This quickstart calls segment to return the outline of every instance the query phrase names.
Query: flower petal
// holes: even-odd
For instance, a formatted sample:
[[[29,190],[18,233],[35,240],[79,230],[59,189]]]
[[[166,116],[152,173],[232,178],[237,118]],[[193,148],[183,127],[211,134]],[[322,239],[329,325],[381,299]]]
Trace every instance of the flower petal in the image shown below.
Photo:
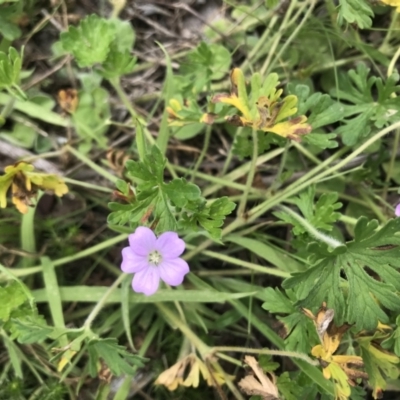
[[[189,271],[189,267],[186,261],[180,258],[177,258],[173,260],[163,260],[158,267],[160,276],[163,281],[172,286],[180,285],[183,281],[184,277]]]
[[[138,255],[147,257],[149,253],[155,249],[156,237],[154,233],[150,228],[141,226],[137,228],[133,234],[129,235],[129,243],[132,251]]]
[[[400,203],[396,206],[395,210],[395,214],[398,218],[400,215]]]
[[[11,178],[7,179],[1,179],[4,176],[0,177],[0,205],[1,208],[5,208],[7,205],[7,200],[6,195],[12,183],[12,179]]]
[[[122,251],[122,257],[121,270],[126,273],[136,273],[140,271],[149,266],[147,257],[137,255],[137,254],[132,251],[131,247],[125,247]]]
[[[185,242],[178,237],[177,233],[173,232],[165,232],[161,234],[157,240],[155,249],[162,255],[163,259],[174,259],[178,257],[182,254],[185,249]]]
[[[134,275],[132,282],[132,287],[135,292],[139,293],[143,293],[147,296],[154,294],[158,289],[159,285],[160,275],[158,268],[150,266],[142,270]]]

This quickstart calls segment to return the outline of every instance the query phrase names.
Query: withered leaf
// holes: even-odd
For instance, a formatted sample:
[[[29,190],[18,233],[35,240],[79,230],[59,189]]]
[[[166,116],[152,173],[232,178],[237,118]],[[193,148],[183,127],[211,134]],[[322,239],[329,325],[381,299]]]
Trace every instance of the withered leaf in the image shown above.
[[[245,393],[249,395],[256,395],[261,396],[263,400],[279,400],[279,396],[278,389],[276,383],[275,375],[271,374],[271,379],[265,374],[254,357],[250,356],[245,356],[244,362],[252,369],[254,375],[249,375],[244,378],[239,382],[239,386],[241,390]]]

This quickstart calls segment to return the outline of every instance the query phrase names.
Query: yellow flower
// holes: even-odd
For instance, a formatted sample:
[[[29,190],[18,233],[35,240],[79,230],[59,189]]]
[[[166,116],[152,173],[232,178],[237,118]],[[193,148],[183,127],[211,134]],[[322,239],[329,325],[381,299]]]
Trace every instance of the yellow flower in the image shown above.
[[[306,123],[307,117],[303,115],[290,119],[286,119],[297,113],[297,97],[293,95],[289,95],[280,100],[283,91],[267,85],[261,87],[261,79],[258,75],[253,79],[251,100],[249,100],[246,89],[243,73],[240,69],[236,68],[231,71],[231,94],[223,93],[215,95],[211,101],[215,103],[220,102],[235,107],[242,115],[235,115],[226,117],[226,120],[233,125],[249,127],[266,132],[271,132],[283,137],[291,139],[296,141],[300,141],[300,136],[311,132],[311,126]],[[272,86],[276,86],[279,82],[271,78]],[[260,95],[259,91],[264,91],[266,95]],[[258,94],[253,93],[256,89]]]
[[[11,166],[7,166],[5,169],[5,174],[0,177],[0,207],[5,208],[7,204],[6,194],[11,186],[12,196],[12,202],[21,213],[26,213],[28,210],[28,206],[32,206],[31,199],[36,197],[38,189],[45,191],[48,190],[53,191],[56,195],[60,197],[68,192],[68,188],[60,177],[50,174],[35,172],[33,165],[23,162],[19,162]]]
[[[317,332],[322,344],[317,345],[312,348],[311,353],[314,357],[318,358],[323,370],[323,374],[326,379],[333,379],[335,386],[336,399],[341,400],[345,400],[349,398],[351,391],[350,385],[354,385],[353,379],[362,378],[368,379],[368,375],[364,372],[350,367],[350,365],[356,367],[364,367],[362,357],[353,355],[334,355],[340,344],[343,335],[351,326],[346,324],[339,327],[335,326],[333,322],[334,312],[333,308],[328,310],[324,302],[315,317],[307,308],[302,310],[308,317],[312,319],[316,327]]]
[[[203,113],[198,109],[188,100],[185,101],[172,98],[169,102],[169,106],[166,107],[166,110],[169,115],[168,122],[170,126],[184,126],[189,124],[198,123],[198,122],[210,125],[214,122],[216,115],[212,113]]]
[[[200,374],[209,386],[223,385],[227,379],[233,380],[235,376],[224,374],[218,371],[216,367],[216,362],[209,359],[207,361],[207,365],[194,354],[192,353],[180,360],[171,367],[160,374],[154,384],[163,385],[169,390],[172,391],[176,390],[179,385],[187,387],[191,386],[195,388],[198,387],[200,379]]]
[[[400,13],[400,0],[381,0],[381,2],[387,5],[394,7],[396,7],[396,12],[399,13]]]
[[[342,400],[348,399],[351,393],[350,385],[353,384],[352,379],[361,378],[368,378],[368,375],[362,371],[348,367],[350,365],[359,367],[363,367],[363,361],[360,356],[346,355],[332,355],[331,350],[336,346],[332,346],[328,351],[321,345],[315,345],[311,351],[312,355],[320,360],[320,363],[323,369],[323,374],[326,379],[330,379],[333,378],[335,385],[336,398]]]

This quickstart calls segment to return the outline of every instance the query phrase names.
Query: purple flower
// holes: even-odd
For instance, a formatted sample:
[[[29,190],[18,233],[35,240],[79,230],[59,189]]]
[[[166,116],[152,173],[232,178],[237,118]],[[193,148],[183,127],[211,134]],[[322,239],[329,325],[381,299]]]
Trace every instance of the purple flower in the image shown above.
[[[174,232],[166,232],[162,234],[157,238],[152,230],[146,227],[138,227],[133,234],[129,235],[129,247],[125,247],[122,251],[122,261],[121,268],[124,273],[135,273],[132,282],[132,287],[135,292],[142,293],[149,296],[155,293],[158,289],[160,279],[172,286],[180,285],[183,281],[184,277],[189,271],[189,267],[186,261],[179,257],[185,249],[185,242]]]
[[[396,206],[395,211],[395,215],[398,217],[400,217],[400,203]]]

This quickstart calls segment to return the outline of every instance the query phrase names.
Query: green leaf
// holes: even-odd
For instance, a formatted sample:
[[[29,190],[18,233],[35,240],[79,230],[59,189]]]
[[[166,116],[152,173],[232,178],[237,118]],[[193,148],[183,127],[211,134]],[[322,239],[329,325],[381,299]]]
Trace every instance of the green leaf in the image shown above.
[[[116,51],[116,47],[112,47],[105,61],[102,66],[101,75],[110,80],[110,79],[117,78],[124,75],[131,73],[134,69],[137,59],[131,55],[129,51],[121,52],[117,50]]]
[[[205,199],[200,196],[200,189],[195,185],[181,178],[174,179],[168,183],[164,183],[164,169],[166,160],[155,144],[142,161],[127,161],[126,165],[128,178],[136,184],[136,195],[129,204],[110,203],[109,207],[113,211],[108,217],[108,222],[113,225],[128,225],[135,229],[143,218],[150,224],[156,222],[156,233],[161,233],[167,231],[176,231],[179,217],[179,227],[183,230],[198,229],[199,225],[206,229],[211,238],[219,240],[221,233],[221,227],[226,216],[235,208],[235,204],[226,198],[217,199],[207,207]]]
[[[218,80],[223,78],[229,71],[231,60],[231,56],[229,50],[222,45],[218,44],[209,44],[202,41],[193,51],[188,54],[186,59],[182,64],[180,71],[191,84],[191,93],[200,93],[206,85],[213,80]]]
[[[237,136],[233,146],[233,153],[238,156],[242,159],[246,157],[251,157],[253,154],[253,148],[254,146],[252,136],[252,131],[250,128],[244,127],[239,135]],[[284,140],[270,133],[261,131],[257,131],[258,149],[258,155],[264,154],[271,146],[271,144],[278,144]]]
[[[20,315],[17,319],[17,315],[13,314],[9,328],[12,333],[12,338],[17,338],[18,342],[25,344],[39,343],[45,340],[51,332],[53,332],[54,328],[48,326],[45,321],[43,317],[36,314],[31,313],[26,315]]]
[[[230,214],[236,207],[236,205],[234,202],[230,201],[228,197],[221,197],[212,202],[209,208],[210,212],[209,213],[210,218],[217,219],[224,219],[225,216]]]
[[[338,147],[338,141],[334,140],[337,136],[337,134],[333,133],[328,134],[326,133],[313,133],[313,132],[306,135],[304,137],[304,142],[317,147],[321,149],[325,149],[334,148]]]
[[[294,202],[298,207],[307,221],[315,228],[327,231],[331,231],[335,222],[339,220],[341,214],[334,211],[342,207],[342,203],[337,202],[338,198],[338,193],[323,193],[315,203],[314,199],[315,195],[315,186],[310,186],[297,197],[293,199]],[[280,219],[293,225],[293,233],[297,236],[308,232],[307,231],[304,226],[299,223],[299,221],[290,215],[282,211],[278,211],[273,214]]]
[[[0,15],[0,34],[4,36],[4,38],[10,41],[11,42],[21,36],[21,29],[15,24],[11,22],[5,18],[3,18],[3,14],[1,17]],[[3,8],[2,11],[3,13]]]
[[[122,53],[126,52],[130,52],[133,48],[135,40],[135,32],[133,29],[131,22],[115,18],[109,21],[113,26],[115,30],[115,38],[113,43],[111,47],[115,47],[117,51]]]
[[[173,179],[169,184],[163,184],[161,187],[168,197],[171,202],[177,207],[181,208],[186,206],[190,202],[194,202],[200,199],[201,192],[198,186],[194,184],[188,182],[182,178]]]
[[[99,359],[99,358],[103,359],[114,375],[118,376],[125,374],[133,375],[136,369],[132,366],[143,367],[144,358],[128,352],[125,347],[118,345],[116,338],[108,338],[106,339],[97,339],[89,342],[88,350],[90,357],[90,363],[96,365]],[[93,375],[93,367],[90,374],[93,376],[97,376],[97,370]]]
[[[279,0],[265,0],[265,4],[266,8],[272,9],[276,7],[279,3]]]
[[[11,94],[19,99],[26,100],[26,97],[22,90],[19,88],[20,76],[22,64],[22,60],[24,48],[21,49],[21,53],[20,55],[14,47],[10,47],[8,53],[8,54],[0,51],[0,89],[5,89]]]
[[[81,68],[91,66],[97,63],[103,63],[106,59],[110,49],[111,44],[115,38],[115,27],[111,22],[94,14],[92,14],[81,21],[78,27],[70,26],[68,31],[61,33],[60,37],[63,48],[74,56],[78,64]]]
[[[110,50],[105,61],[102,66],[101,75],[108,79],[118,78],[119,77],[131,73],[134,69],[137,59],[131,55],[131,53],[135,39],[135,33],[130,22],[128,21],[123,21],[119,19],[113,19],[109,21],[115,29],[115,37],[110,46]]]
[[[360,217],[355,227],[355,239],[331,251],[323,244],[311,243],[307,250],[312,256],[313,265],[309,270],[292,276],[283,283],[283,288],[293,288],[299,300],[298,305],[310,308],[320,305],[323,301],[327,302],[328,307],[335,310],[335,320],[337,325],[342,325],[345,321],[356,326],[357,330],[375,330],[379,321],[386,324],[389,320],[386,310],[400,311],[400,274],[398,270],[400,266],[400,237],[396,235],[400,228],[400,219],[391,220],[378,230],[377,220],[368,221],[366,217]]]
[[[299,385],[296,380],[291,380],[288,372],[284,372],[284,373],[280,375],[277,379],[277,384],[279,392],[283,395],[285,400],[292,400],[307,399],[299,394],[305,389]]]
[[[171,129],[172,133],[172,137],[173,136],[179,140],[183,140],[182,141],[190,139],[196,136],[201,133],[204,129],[205,125],[202,123],[192,123],[184,126],[174,127]]]
[[[108,91],[100,87],[98,87],[91,91],[82,91],[79,95],[79,103],[78,107],[72,116],[72,119],[78,135],[83,141],[84,147],[80,148],[83,153],[87,153],[92,147],[93,142],[102,148],[106,148],[107,144],[107,138],[104,136],[108,128],[108,121],[111,115],[109,100],[109,96]]]
[[[123,195],[128,196],[130,191],[130,185],[125,181],[121,179],[118,179],[115,183],[116,188],[120,191]]]
[[[393,342],[393,347],[394,351],[397,356],[400,356],[400,314],[396,319],[396,328],[393,333],[391,337],[391,338],[388,339],[388,341]]]
[[[262,307],[272,313],[289,314],[286,316],[277,316],[277,319],[283,323],[286,331],[285,345],[288,350],[298,351],[305,353],[309,353],[311,346],[311,337],[316,344],[317,342],[315,328],[310,319],[303,314],[284,293],[277,289],[267,288],[262,294],[263,300],[265,300]]]
[[[163,182],[163,174],[165,166],[166,161],[164,157],[156,145],[153,145],[143,161],[134,161],[130,160],[126,162],[127,175],[133,179],[138,185],[138,190],[143,190],[151,188],[156,184],[159,184]]]
[[[258,358],[258,362],[260,366],[263,370],[265,372],[272,372],[276,370],[276,369],[280,367],[280,364],[276,362],[274,362],[271,355],[264,354],[260,354]]]
[[[231,242],[235,243],[244,248],[245,248],[283,271],[297,272],[302,269],[302,266],[296,261],[279,248],[275,247],[268,243],[264,243],[258,240],[250,238],[234,235],[230,235],[223,239],[227,242]]]
[[[19,83],[19,78],[21,70],[22,62],[22,52],[21,56],[14,47],[10,47],[8,53],[0,52],[0,88],[5,88]]]
[[[274,289],[270,287],[264,290],[263,294],[263,298],[265,298],[265,303],[263,303],[262,307],[267,310],[273,313],[280,313],[289,314],[295,312],[296,310],[292,303],[285,294],[284,294],[278,289]]]
[[[323,149],[337,147],[338,143],[334,140],[337,135],[333,133],[321,133],[315,132],[315,130],[324,126],[330,125],[342,119],[344,107],[341,103],[333,101],[329,95],[317,92],[310,95],[310,88],[305,85],[297,85],[293,87],[289,84],[289,92],[295,94],[298,98],[298,108],[297,115],[303,115],[310,111],[307,122],[313,127],[313,132],[303,137],[304,141]]]
[[[339,23],[343,23],[345,21],[350,24],[356,23],[360,29],[371,28],[373,12],[370,6],[366,1],[362,0],[339,0],[339,13],[338,17]]]
[[[13,97],[5,93],[0,93],[0,104],[4,106],[10,104],[11,101],[14,101],[13,105],[14,109],[23,113],[31,117],[48,123],[53,124],[58,126],[67,127],[69,123],[69,119],[62,116],[48,109],[47,105],[38,104],[32,101],[18,100],[14,100]]]
[[[368,373],[368,380],[373,389],[373,394],[374,398],[380,398],[378,396],[386,387],[388,379],[396,379],[399,374],[399,370],[397,366],[400,360],[399,358],[380,349],[377,345],[372,343],[376,336],[380,334],[376,334],[372,337],[363,337],[358,340],[361,348],[361,353],[364,363],[366,372]]]
[[[3,131],[0,133],[0,137],[1,137],[14,144],[21,147],[28,148],[32,148],[37,137],[37,133],[36,133],[35,129],[22,123],[16,123],[13,128],[12,132]]]
[[[343,73],[339,75],[339,90],[334,89],[331,91],[333,96],[352,104],[343,104],[344,109],[343,115],[350,118],[344,121],[344,125],[340,127],[337,131],[342,136],[344,144],[352,147],[369,136],[376,128],[380,129],[400,120],[400,97],[391,95],[400,92],[400,86],[397,84],[400,78],[396,71],[384,82],[381,77],[369,76],[369,69],[363,63],[357,64],[357,70],[350,70],[347,75]]]
[[[323,94],[318,92],[311,95],[309,95],[310,89],[307,85],[297,85],[293,91],[299,100],[297,114],[301,115],[310,112],[307,122],[311,124],[314,130],[321,127],[334,123],[342,119],[342,117],[344,110],[344,106],[340,103],[334,100],[327,94]]]
[[[0,305],[1,303],[0,312],[0,319],[4,322],[8,321],[10,317],[11,312],[16,309],[28,300],[28,299],[24,290],[22,287],[22,284],[17,281],[12,281],[8,286],[4,287],[0,287]]]
[[[185,231],[198,231],[200,226],[205,229],[211,238],[217,241],[221,240],[221,234],[222,230],[220,228],[223,224],[225,217],[231,213],[235,208],[236,204],[232,202],[226,197],[223,197],[216,200],[210,205],[205,206],[205,199],[201,199],[195,204],[194,204],[182,213],[182,218],[179,222],[179,228]]]

